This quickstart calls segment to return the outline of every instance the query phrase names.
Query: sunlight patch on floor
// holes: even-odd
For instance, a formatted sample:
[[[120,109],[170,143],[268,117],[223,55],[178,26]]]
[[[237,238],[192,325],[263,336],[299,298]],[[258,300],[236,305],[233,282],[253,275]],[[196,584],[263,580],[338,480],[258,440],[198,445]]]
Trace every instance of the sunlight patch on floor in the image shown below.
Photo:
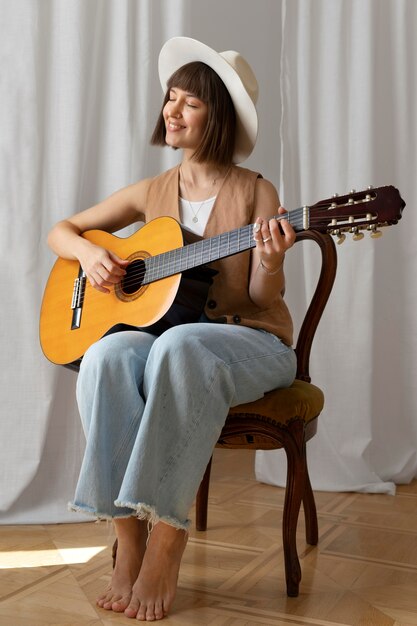
[[[3,552],[0,556],[0,569],[32,568],[36,567],[69,564],[86,563],[95,556],[107,548],[104,546],[94,546],[92,547],[87,547],[67,548],[43,550],[26,550]]]

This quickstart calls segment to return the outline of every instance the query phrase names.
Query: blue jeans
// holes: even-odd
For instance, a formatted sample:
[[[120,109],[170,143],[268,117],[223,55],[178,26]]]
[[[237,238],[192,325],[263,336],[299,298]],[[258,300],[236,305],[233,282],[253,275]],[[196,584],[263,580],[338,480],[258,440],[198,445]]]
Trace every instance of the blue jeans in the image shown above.
[[[83,359],[77,383],[77,399],[86,439],[86,448],[75,496],[70,508],[102,518],[127,517],[133,515],[154,523],[160,520],[179,528],[188,528],[188,513],[231,406],[256,400],[269,390],[290,385],[295,377],[296,360],[294,351],[270,333],[241,326],[201,322],[173,327],[159,337],[140,331],[125,331],[106,336],[89,348]]]

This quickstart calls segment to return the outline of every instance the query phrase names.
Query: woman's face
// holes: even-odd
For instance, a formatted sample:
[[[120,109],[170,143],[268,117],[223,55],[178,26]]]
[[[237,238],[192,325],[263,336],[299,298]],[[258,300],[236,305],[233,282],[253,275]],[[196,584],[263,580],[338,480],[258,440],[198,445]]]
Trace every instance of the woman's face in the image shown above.
[[[208,109],[207,104],[192,94],[176,87],[170,89],[169,98],[163,110],[166,132],[166,143],[171,146],[176,148],[180,148],[194,152],[199,147],[207,124],[208,116]]]

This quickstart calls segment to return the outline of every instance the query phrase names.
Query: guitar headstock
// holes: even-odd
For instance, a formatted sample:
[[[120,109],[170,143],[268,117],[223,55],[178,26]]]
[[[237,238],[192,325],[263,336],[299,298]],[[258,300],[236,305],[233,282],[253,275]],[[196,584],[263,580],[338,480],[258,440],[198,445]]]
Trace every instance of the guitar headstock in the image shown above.
[[[309,207],[309,228],[334,235],[338,237],[338,244],[344,241],[346,232],[352,233],[354,241],[364,238],[363,231],[369,231],[372,238],[380,237],[382,234],[379,228],[395,224],[401,219],[405,203],[398,190],[393,185],[376,188],[370,187],[366,190],[358,192],[353,190],[348,194],[340,196],[336,195],[329,199],[323,200]]]

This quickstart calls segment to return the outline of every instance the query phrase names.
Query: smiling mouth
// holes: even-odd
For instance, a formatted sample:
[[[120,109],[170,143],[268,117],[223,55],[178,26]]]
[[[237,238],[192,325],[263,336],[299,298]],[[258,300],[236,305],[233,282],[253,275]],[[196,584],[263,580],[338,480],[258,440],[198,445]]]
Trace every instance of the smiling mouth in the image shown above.
[[[184,128],[184,126],[170,122],[168,122],[167,127],[169,130],[174,131],[180,130]]]

